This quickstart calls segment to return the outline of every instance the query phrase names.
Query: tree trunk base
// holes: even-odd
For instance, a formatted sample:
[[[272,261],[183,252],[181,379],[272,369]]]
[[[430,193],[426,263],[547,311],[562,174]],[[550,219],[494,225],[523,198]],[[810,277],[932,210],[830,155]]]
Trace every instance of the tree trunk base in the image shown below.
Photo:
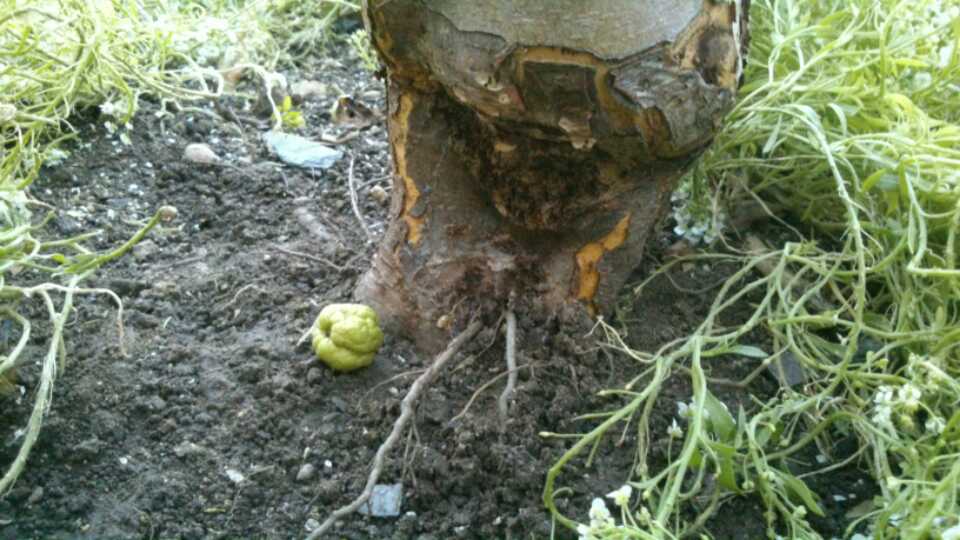
[[[410,337],[423,349],[435,352],[447,342],[452,330],[477,313],[499,313],[512,296],[536,319],[586,319],[615,304],[616,295],[641,257],[648,235],[669,205],[669,192],[692,158],[647,163],[638,169],[598,149],[573,148],[569,142],[535,139],[498,128],[441,92],[430,93],[393,84],[389,93],[390,137],[397,169],[390,212],[391,223],[369,270],[358,286],[356,297],[375,308],[388,328]]]
[[[388,122],[395,168],[390,223],[372,266],[356,290],[359,299],[375,307],[390,328],[415,340],[424,350],[437,351],[463,322],[478,312],[498,315],[512,298],[528,319],[586,320],[614,307],[618,291],[640,260],[647,239],[669,206],[669,194],[681,176],[712,139],[732,105],[742,65],[749,1],[691,0],[612,0],[602,6],[580,0],[491,0],[483,2],[448,0],[363,0],[365,25],[388,71]]]

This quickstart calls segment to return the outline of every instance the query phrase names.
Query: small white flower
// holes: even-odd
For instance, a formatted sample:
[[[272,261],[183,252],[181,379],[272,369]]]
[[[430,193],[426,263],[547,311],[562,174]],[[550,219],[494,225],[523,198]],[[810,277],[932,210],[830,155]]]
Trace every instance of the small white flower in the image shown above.
[[[693,416],[693,411],[691,407],[687,403],[683,402],[677,402],[678,410],[678,416],[684,419],[688,419]]]
[[[679,439],[683,437],[683,430],[679,426],[677,422],[676,418],[674,418],[671,425],[668,429],[667,432],[671,438]]]
[[[888,405],[894,402],[894,391],[892,387],[888,386],[879,386],[877,393],[874,397],[874,402],[879,405]]]
[[[652,516],[650,512],[646,506],[641,506],[639,510],[636,514],[637,519],[641,525],[648,526],[652,521]]]
[[[949,67],[954,52],[955,46],[955,42],[952,41],[940,49],[938,53],[939,58],[938,61],[938,67],[942,69]]]
[[[106,101],[99,106],[101,114],[108,116],[115,116],[119,113],[120,109],[116,104],[110,101]]]
[[[606,495],[607,498],[612,499],[617,506],[622,508],[628,506],[632,493],[632,487],[626,484],[618,489]]]
[[[591,522],[591,527],[602,527],[613,524],[613,518],[604,501],[599,497],[593,499],[589,513],[589,515]]]
[[[576,529],[579,536],[577,540],[594,540],[593,530],[588,526],[583,524],[579,524]]]
[[[960,525],[956,525],[952,527],[943,531],[941,538],[943,540],[960,540]]]
[[[883,405],[876,408],[872,419],[873,423],[892,430],[893,427],[891,419],[892,410],[889,405]]]
[[[932,416],[926,420],[925,425],[925,429],[932,434],[938,435],[942,433],[945,428],[945,421],[938,416]]]
[[[922,392],[914,385],[909,383],[900,387],[898,394],[899,402],[910,412],[915,412],[919,407],[919,401],[922,396]]]
[[[69,157],[69,153],[65,151],[58,149],[51,149],[45,156],[44,164],[47,166],[53,167],[57,166],[61,164]]]
[[[16,116],[17,112],[17,108],[13,105],[5,103],[0,103],[0,125],[4,124],[13,120]]]

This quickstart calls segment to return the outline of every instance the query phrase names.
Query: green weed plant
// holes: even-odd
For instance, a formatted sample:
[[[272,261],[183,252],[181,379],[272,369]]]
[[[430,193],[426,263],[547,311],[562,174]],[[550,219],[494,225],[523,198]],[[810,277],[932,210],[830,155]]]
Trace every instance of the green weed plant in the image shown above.
[[[217,99],[226,91],[225,73],[235,69],[249,69],[269,83],[277,66],[294,62],[298,55],[318,51],[326,42],[329,28],[338,15],[359,9],[357,4],[341,0],[310,2],[235,2],[224,0],[36,0],[0,0],[0,318],[1,328],[13,328],[14,343],[0,351],[0,379],[10,378],[15,368],[35,361],[40,367],[39,383],[32,396],[34,406],[26,427],[15,432],[21,450],[0,481],[0,495],[8,491],[22,471],[51,404],[56,377],[62,374],[69,360],[64,341],[64,324],[73,314],[75,296],[85,294],[108,295],[118,304],[118,326],[122,332],[122,302],[111,290],[83,288],[82,284],[101,266],[127,252],[153,228],[176,214],[169,206],[159,209],[123,246],[99,253],[87,248],[96,231],[69,238],[58,238],[45,227],[54,213],[30,194],[31,185],[42,180],[44,169],[70,157],[63,144],[77,135],[73,124],[82,113],[97,118],[125,144],[130,144],[129,124],[146,95],[159,103],[158,116],[172,115],[193,101]],[[38,327],[29,314],[46,313],[43,337],[47,350],[42,359],[30,358],[28,343]],[[288,109],[279,112],[275,103],[274,114],[289,124],[301,119]],[[9,381],[1,388],[12,390]]]
[[[602,322],[606,345],[634,359],[643,370],[632,382],[606,393],[621,397],[623,405],[591,416],[598,424],[588,433],[569,435],[576,442],[548,473],[544,499],[559,523],[579,530],[582,539],[710,537],[705,524],[731,496],[756,496],[764,505],[769,538],[821,538],[809,519],[823,513],[821,496],[806,486],[808,477],[858,466],[875,481],[878,496],[852,515],[844,537],[865,531],[876,539],[953,538],[960,534],[960,281],[956,250],[960,216],[960,0],[754,0],[751,12],[751,47],[740,100],[725,129],[685,189],[700,194],[698,211],[710,219],[722,207],[734,215],[737,203],[723,198],[744,191],[777,214],[788,214],[804,229],[777,249],[741,252],[729,247],[693,259],[736,262],[741,268],[720,287],[708,316],[690,336],[645,354],[626,345],[623,330]],[[618,524],[609,519],[578,523],[557,509],[558,480],[571,461],[590,457],[604,439],[628,429],[636,430],[636,463],[626,480],[634,496]],[[737,356],[755,357],[759,368],[740,384],[745,388],[769,364],[788,356],[803,367],[807,381],[771,396],[754,396],[752,405],[728,412],[713,394],[709,367]],[[670,376],[689,377],[694,392],[669,434],[651,433],[651,415]],[[667,437],[678,438],[666,467],[655,471],[648,462],[652,444]],[[747,302],[753,310],[741,325],[726,328],[717,321],[726,308]],[[815,454],[827,458],[813,470],[797,475],[794,463]],[[859,449],[852,455],[837,454],[834,442],[853,439]],[[758,329],[769,335],[769,346],[748,341]],[[649,279],[635,288],[640,295]]]

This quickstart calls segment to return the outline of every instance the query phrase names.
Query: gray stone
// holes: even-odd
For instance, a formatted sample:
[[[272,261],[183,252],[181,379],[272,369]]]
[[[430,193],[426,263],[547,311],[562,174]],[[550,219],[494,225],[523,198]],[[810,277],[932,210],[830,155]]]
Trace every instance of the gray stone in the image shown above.
[[[400,515],[402,499],[402,484],[379,484],[375,485],[370,499],[363,505],[358,510],[360,514],[376,517],[396,517]]]
[[[326,96],[327,92],[327,87],[324,83],[314,80],[303,80],[292,84],[290,88],[290,93],[294,100],[301,102],[314,98],[322,98]]]
[[[325,169],[331,167],[343,156],[343,152],[299,136],[286,133],[270,131],[264,134],[263,137],[270,150],[285,163],[300,167]]]
[[[219,163],[221,158],[211,149],[209,145],[201,143],[194,143],[186,146],[184,150],[183,157],[186,161],[194,163],[209,165]]]
[[[29,497],[26,502],[27,505],[33,505],[39,502],[43,498],[44,492],[43,488],[38,486],[31,493]]]
[[[315,466],[309,463],[306,463],[301,466],[296,476],[296,480],[300,482],[307,481],[311,479],[315,476],[316,470]]]
[[[806,382],[806,374],[802,365],[789,350],[779,358],[770,363],[767,368],[777,379],[783,387],[792,387]]]
[[[183,457],[197,455],[201,454],[205,452],[204,448],[190,441],[184,441],[172,449],[174,453],[177,457]]]

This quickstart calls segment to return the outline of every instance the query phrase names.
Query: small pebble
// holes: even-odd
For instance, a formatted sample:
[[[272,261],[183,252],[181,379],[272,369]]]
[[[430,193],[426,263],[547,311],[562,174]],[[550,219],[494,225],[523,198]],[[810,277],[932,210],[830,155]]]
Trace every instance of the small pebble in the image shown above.
[[[314,477],[316,470],[314,466],[309,463],[307,463],[301,466],[296,476],[296,480],[300,482],[308,481]]]
[[[314,98],[322,98],[326,96],[327,92],[327,87],[324,83],[314,80],[304,80],[292,84],[290,88],[290,93],[294,100],[301,102]]]
[[[174,454],[178,457],[182,457],[200,454],[204,453],[204,448],[190,441],[185,441],[173,448]]]
[[[220,162],[220,158],[207,144],[199,143],[192,143],[185,147],[183,156],[186,161],[202,164],[216,164]]]
[[[44,494],[43,488],[38,486],[31,493],[27,501],[27,505],[32,505],[38,503],[42,498]]]
[[[307,532],[311,532],[317,529],[320,525],[319,521],[313,518],[309,518],[305,523],[304,528]]]
[[[389,194],[384,188],[379,185],[374,185],[370,190],[370,194],[373,199],[377,202],[382,205],[387,203],[389,199]]]
[[[239,484],[245,480],[245,476],[240,472],[229,468],[225,470],[226,476],[233,482],[236,484]]]

